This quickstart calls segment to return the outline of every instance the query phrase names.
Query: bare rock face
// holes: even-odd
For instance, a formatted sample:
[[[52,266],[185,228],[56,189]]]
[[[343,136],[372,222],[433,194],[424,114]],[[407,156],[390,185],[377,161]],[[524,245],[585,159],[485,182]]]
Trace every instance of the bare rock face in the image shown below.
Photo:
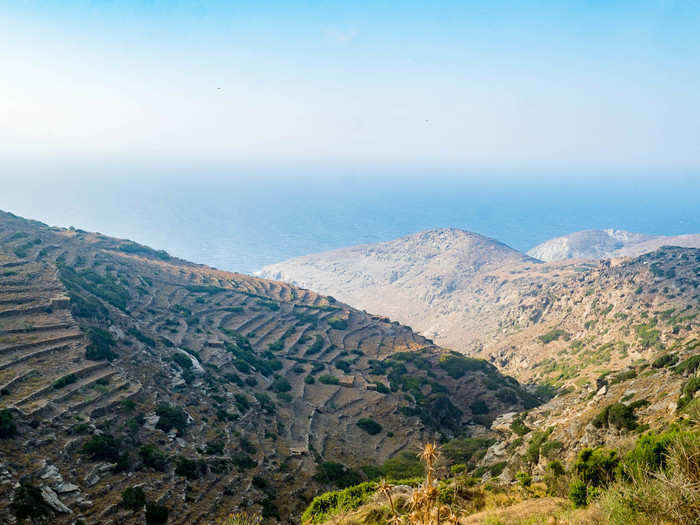
[[[549,240],[533,248],[527,252],[529,256],[548,262],[569,259],[598,259],[628,256],[636,256],[654,251],[662,246],[695,247],[700,247],[700,234],[695,234],[672,236],[656,236],[619,230],[609,229],[605,230],[585,230]]]

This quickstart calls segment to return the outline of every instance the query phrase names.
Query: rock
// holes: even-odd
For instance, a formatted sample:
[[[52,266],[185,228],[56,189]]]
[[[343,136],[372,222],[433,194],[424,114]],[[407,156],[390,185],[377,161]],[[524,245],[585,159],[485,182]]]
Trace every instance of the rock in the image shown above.
[[[64,483],[60,483],[57,487],[56,490],[59,494],[75,492],[80,490],[80,489],[77,485],[67,482],[62,482]]]
[[[145,428],[152,431],[155,430],[156,426],[159,421],[160,417],[156,414],[152,414],[145,417],[144,429]]]
[[[63,504],[56,494],[50,487],[46,486],[42,486],[40,489],[42,498],[46,504],[58,512],[62,513],[71,514],[72,512],[67,506]]]
[[[491,426],[492,430],[495,430],[505,432],[510,432],[510,426],[517,416],[517,412],[510,412],[501,415],[494,420]]]

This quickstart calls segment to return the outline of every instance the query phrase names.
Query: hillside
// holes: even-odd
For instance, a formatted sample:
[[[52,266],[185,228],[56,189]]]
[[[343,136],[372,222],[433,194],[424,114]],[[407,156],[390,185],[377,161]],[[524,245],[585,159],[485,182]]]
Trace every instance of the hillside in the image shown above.
[[[408,325],[439,344],[461,351],[474,351],[495,340],[509,324],[527,324],[529,313],[528,298],[532,287],[548,276],[541,272],[539,262],[495,240],[458,229],[442,229],[427,231],[387,242],[341,249],[297,258],[263,268],[262,277],[286,281],[304,287],[315,289],[372,313],[381,313]],[[522,309],[514,316],[510,313],[512,301],[523,302]],[[566,264],[562,264],[558,271],[567,271]]]
[[[152,520],[168,509],[168,523],[208,523],[238,507],[260,512],[270,521],[294,521],[317,492],[367,478],[366,473],[428,440],[484,433],[492,420],[501,414],[537,405],[537,400],[486,362],[449,353],[396,322],[361,312],[334,299],[289,284],[224,272],[183,261],[136,243],[78,230],[55,228],[4,213],[0,215],[0,474],[0,515],[6,523],[23,513],[55,523],[72,523],[79,518],[91,523],[143,523],[143,514],[122,504],[122,491],[145,492]],[[498,389],[507,389],[515,396],[497,396]]]
[[[549,262],[570,259],[598,259],[637,256],[654,251],[663,246],[671,246],[700,248],[700,234],[692,234],[672,236],[657,236],[609,229],[607,230],[585,230],[549,240],[531,249],[527,252],[530,256],[540,260]]]
[[[331,494],[311,505],[306,513],[318,523],[356,525],[387,523],[397,513],[406,524],[435,523],[488,524],[637,525],[697,523],[700,518],[700,321],[700,249],[667,247],[642,256],[605,262],[540,282],[536,322],[505,334],[478,354],[524,382],[538,385],[537,392],[555,396],[546,403],[525,412],[504,414],[492,423],[487,450],[471,455],[461,453],[450,441],[439,448],[433,476],[416,487],[396,482],[367,488],[368,495],[348,505],[326,508],[322,503],[335,501]],[[511,397],[507,387],[493,388],[500,399]],[[433,510],[416,513],[415,508],[431,508],[425,501],[433,501]]]

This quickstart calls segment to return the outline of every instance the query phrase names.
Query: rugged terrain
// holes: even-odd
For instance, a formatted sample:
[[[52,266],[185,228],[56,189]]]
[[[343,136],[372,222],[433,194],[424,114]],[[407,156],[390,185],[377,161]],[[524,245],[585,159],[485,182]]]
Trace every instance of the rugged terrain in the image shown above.
[[[672,236],[659,236],[636,233],[619,230],[608,229],[606,230],[585,230],[549,240],[529,250],[528,255],[540,260],[549,262],[570,259],[600,259],[633,256],[637,256],[654,251],[663,246],[671,246],[700,248],[700,234],[691,234]]]
[[[261,275],[315,289],[370,312],[379,312],[408,325],[439,344],[461,351],[475,351],[495,340],[509,324],[528,323],[527,298],[536,295],[539,283],[550,276],[540,271],[541,263],[495,240],[458,229],[440,229],[420,233],[388,242],[347,248],[297,258],[263,268]],[[547,266],[546,271],[573,272],[573,267],[562,262],[561,266]],[[522,311],[511,312],[514,302],[523,303]]]
[[[605,290],[608,301],[603,308],[613,304],[617,308],[646,304],[651,296],[657,303],[666,302],[664,294],[646,293],[639,295],[633,293],[639,285],[631,286],[635,274],[657,278],[646,269],[650,261],[641,258],[624,263],[614,260],[612,272],[608,262],[596,260],[567,260],[545,263],[520,253],[492,239],[455,229],[429,231],[384,243],[349,248],[296,258],[264,268],[261,275],[313,288],[371,312],[381,312],[409,325],[436,343],[470,355],[502,355],[509,364],[509,373],[518,372],[516,363],[523,358],[521,370],[527,369],[535,355],[530,348],[520,354],[504,347],[521,348],[523,337],[509,337],[532,327],[526,342],[559,323],[568,321],[595,322],[589,314],[592,299],[603,301],[600,290]],[[686,264],[684,278],[692,278],[693,265]],[[685,307],[689,298],[679,296],[674,303]],[[588,306],[567,312],[581,302]],[[592,287],[600,292],[594,297],[590,297]],[[687,286],[681,295],[688,294]],[[649,248],[660,239],[655,238]]]
[[[450,353],[396,322],[361,312],[336,300],[289,284],[215,270],[170,257],[167,253],[126,241],[80,230],[55,228],[2,212],[0,224],[0,520],[9,523],[24,515],[55,523],[143,523],[142,503],[129,508],[122,500],[124,490],[143,489],[153,524],[167,508],[170,523],[208,523],[238,507],[260,512],[271,521],[293,522],[317,492],[363,477],[385,461],[428,440],[484,433],[494,417],[536,405],[538,400],[487,362]],[[496,395],[505,388],[510,396]]]

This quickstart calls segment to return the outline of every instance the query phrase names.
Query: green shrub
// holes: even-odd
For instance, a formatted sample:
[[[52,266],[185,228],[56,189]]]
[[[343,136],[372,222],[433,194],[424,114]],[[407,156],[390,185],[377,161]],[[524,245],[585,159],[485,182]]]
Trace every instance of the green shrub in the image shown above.
[[[480,399],[475,399],[470,405],[470,409],[472,413],[476,415],[483,414],[487,414],[489,411],[489,407],[484,401]]]
[[[11,411],[7,409],[0,410],[0,438],[9,438],[14,437],[17,433],[17,428],[13,420]]]
[[[185,355],[181,353],[177,352],[172,355],[173,361],[177,363],[183,370],[190,370],[193,366],[191,359]]]
[[[526,426],[522,418],[519,417],[514,419],[510,425],[510,429],[519,436],[524,436],[532,430]]]
[[[121,505],[131,510],[136,511],[143,509],[146,504],[146,497],[142,487],[129,487],[122,492],[122,498]]]
[[[494,464],[489,467],[489,471],[492,477],[496,477],[500,476],[507,465],[507,461],[503,461]]]
[[[267,395],[263,393],[255,393],[254,396],[260,405],[262,410],[269,414],[273,414],[275,412],[276,408],[275,404],[271,398]]]
[[[375,381],[374,383],[376,386],[376,391],[383,394],[387,394],[390,393],[390,389],[385,384],[380,381]]]
[[[539,337],[538,338],[543,344],[547,344],[551,342],[555,341],[561,338],[565,341],[570,341],[570,334],[566,331],[562,329],[554,329]]]
[[[167,458],[163,452],[155,445],[151,444],[144,444],[139,450],[139,455],[144,466],[149,467],[161,472],[166,470],[167,466]]]
[[[385,472],[388,479],[392,480],[396,480],[421,477],[424,476],[424,467],[418,458],[416,454],[407,451],[403,451],[386,460],[382,466],[383,471]]]
[[[60,378],[53,382],[53,389],[59,389],[71,384],[77,382],[77,378],[74,374],[70,374]]]
[[[495,367],[489,363],[483,360],[463,356],[452,353],[450,354],[445,354],[440,357],[439,366],[445,370],[449,376],[455,379],[459,379],[465,375],[467,371],[480,371],[488,373],[493,373]]]
[[[636,417],[634,413],[635,406],[631,405],[627,405],[620,403],[614,403],[607,406],[598,414],[593,418],[592,423],[596,428],[605,428],[614,427],[621,430],[634,430],[637,426]]]
[[[588,447],[579,452],[578,456],[572,467],[572,471],[585,483],[595,487],[605,486],[613,481],[617,475],[620,459],[616,451],[602,448],[592,449]]]
[[[682,387],[681,392],[677,405],[678,410],[684,409],[693,399],[696,391],[700,390],[700,376],[695,376],[688,379]]]
[[[304,382],[307,384],[314,384],[315,382],[315,378],[313,377],[314,376],[310,374],[305,377]]]
[[[635,378],[637,374],[636,370],[629,370],[617,374],[610,379],[609,384],[612,385],[616,384]]]
[[[329,385],[337,385],[339,384],[339,380],[336,376],[325,374],[327,375],[323,375],[318,378],[319,382]]]
[[[166,523],[168,519],[169,512],[167,507],[162,505],[157,504],[153,502],[148,502],[146,505],[146,521],[147,525],[161,525]]]
[[[99,328],[89,328],[87,334],[90,342],[86,348],[86,359],[98,361],[101,360],[106,360],[111,361],[117,358],[119,356],[112,350],[116,343],[116,342],[109,331]]]
[[[366,482],[338,491],[332,492],[328,492],[314,498],[302,515],[301,519],[302,523],[323,523],[333,516],[343,512],[353,510],[366,503],[376,490],[376,483],[372,482]]]
[[[588,503],[588,485],[584,481],[580,480],[575,480],[571,482],[569,491],[568,496],[570,500],[576,508],[585,507]]]
[[[180,457],[176,465],[175,474],[185,477],[192,480],[197,479],[207,473],[206,461],[196,460],[183,457]]]
[[[257,466],[257,461],[253,460],[246,452],[232,452],[231,457],[233,464],[242,470],[247,470],[253,468]]]
[[[179,407],[170,405],[166,403],[160,403],[156,409],[156,414],[159,416],[159,420],[155,427],[168,433],[173,428],[177,430],[177,434],[181,437],[184,433],[187,425],[187,414]]]
[[[292,388],[291,385],[287,379],[281,376],[277,376],[270,385],[269,389],[277,393],[289,392]]]
[[[655,359],[652,363],[652,368],[662,368],[671,366],[677,363],[679,358],[676,354],[664,354]]]
[[[696,372],[700,366],[700,354],[691,357],[683,361],[677,365],[674,369],[675,372],[684,374],[688,373],[691,374]]]
[[[17,489],[15,489],[14,496],[9,506],[11,511],[17,520],[22,524],[27,518],[34,519],[53,516],[53,509],[46,504],[43,498],[41,490],[33,485],[22,481]]]
[[[362,418],[357,422],[357,426],[366,432],[371,435],[375,435],[380,433],[382,429],[382,425],[369,418]]]
[[[101,460],[111,462],[118,462],[120,455],[119,443],[111,434],[102,434],[100,435],[94,435],[82,446],[82,452],[94,460]]]
[[[346,319],[341,318],[337,317],[333,317],[333,318],[328,319],[328,324],[333,328],[337,330],[343,330],[347,329],[348,325],[348,323]]]
[[[340,488],[345,488],[359,483],[364,479],[359,471],[350,468],[340,463],[326,461],[317,466],[317,471],[314,476],[314,479],[319,482],[332,484]]]
[[[521,487],[526,488],[530,486],[532,482],[532,478],[530,474],[522,471],[520,471],[516,473],[516,478]]]

